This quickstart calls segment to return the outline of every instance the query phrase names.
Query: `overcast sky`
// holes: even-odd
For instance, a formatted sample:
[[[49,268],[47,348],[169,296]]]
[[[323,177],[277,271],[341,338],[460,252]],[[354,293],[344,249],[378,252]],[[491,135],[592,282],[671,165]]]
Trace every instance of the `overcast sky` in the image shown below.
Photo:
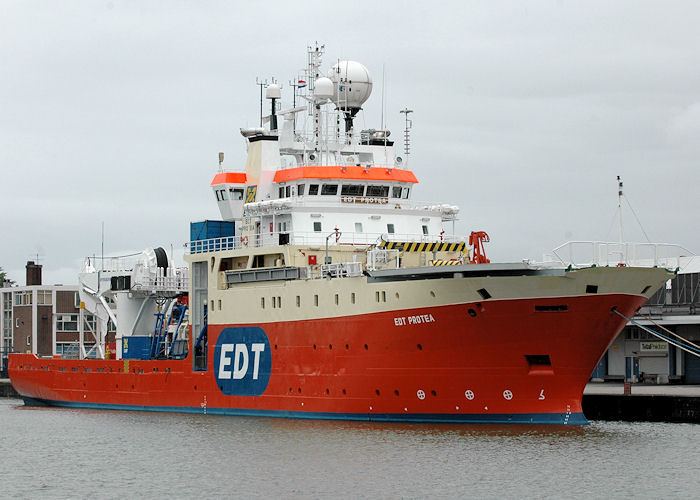
[[[651,241],[677,243],[700,253],[700,28],[700,2],[587,1],[321,2],[10,1],[0,0],[0,235],[0,264],[18,284],[24,284],[24,264],[38,254],[46,283],[74,284],[83,256],[100,253],[101,225],[105,225],[105,254],[118,254],[155,246],[179,249],[189,238],[189,221],[220,217],[209,184],[218,167],[217,152],[226,152],[225,167],[243,169],[244,147],[238,128],[258,123],[258,77],[290,81],[306,63],[306,46],[316,40],[326,44],[325,71],[338,58],[361,61],[374,76],[375,90],[358,122],[363,128],[380,127],[382,66],[384,70],[386,120],[396,139],[402,136],[401,108],[414,109],[410,166],[421,182],[414,192],[415,199],[460,205],[459,233],[485,229],[492,237],[486,253],[497,261],[535,260],[567,240],[617,240],[617,174],[623,177],[626,195]],[[625,240],[647,241],[629,208],[623,214]],[[283,99],[292,98],[285,85]]]

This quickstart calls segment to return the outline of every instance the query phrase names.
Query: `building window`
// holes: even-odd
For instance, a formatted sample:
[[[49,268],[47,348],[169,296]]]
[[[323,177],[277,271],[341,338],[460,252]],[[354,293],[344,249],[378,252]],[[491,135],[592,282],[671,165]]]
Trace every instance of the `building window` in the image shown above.
[[[296,297],[296,306],[299,307],[300,307],[300,297],[298,294]]]
[[[309,189],[309,195],[316,195],[318,194],[319,186],[318,184],[310,184]]]
[[[351,304],[355,304],[356,298],[355,294],[353,291],[351,294],[350,300],[351,298]]]
[[[265,301],[264,297],[261,297],[261,308],[265,309]]]
[[[356,222],[355,225],[355,232],[358,233],[362,233],[363,231],[362,223],[360,222]]]
[[[279,296],[277,297],[278,307],[281,308],[282,306],[282,301],[281,296]]]
[[[323,184],[322,187],[321,191],[321,195],[325,195],[330,196],[337,195],[338,189],[338,185],[336,184]]]
[[[52,292],[48,290],[39,290],[37,293],[37,304],[40,305],[51,305],[52,303]]]
[[[314,306],[318,307],[319,303],[319,297],[316,293],[314,296]]]
[[[316,221],[316,222],[313,223],[314,232],[321,232],[322,230],[321,222]]]
[[[377,186],[369,185],[367,188],[366,196],[371,197],[388,197],[389,193],[389,186]]]
[[[78,314],[57,314],[56,317],[56,330],[64,332],[78,332]]]
[[[387,298],[386,300],[386,291],[382,291],[382,301],[385,302],[386,302]]]
[[[27,305],[31,305],[33,299],[31,291],[27,291],[23,292],[15,292],[15,306]]]
[[[390,223],[388,223],[387,226],[387,232],[390,234],[394,234],[394,224]]]
[[[335,305],[339,305],[339,294],[336,293],[334,297],[335,303]]]
[[[364,192],[364,185],[352,185],[348,184],[348,185],[343,184],[341,190],[341,195],[346,196],[363,196]]]
[[[79,292],[75,292],[74,295],[74,304],[76,308],[80,308],[81,301]],[[213,309],[213,306],[212,307]]]
[[[426,225],[422,225],[422,227],[423,235],[427,235],[429,234],[428,230],[428,226]]]
[[[376,302],[380,302],[380,293],[378,290],[376,293],[375,291],[375,296]]]
[[[303,184],[298,184],[297,187],[297,194],[298,196],[302,196],[304,195],[304,191],[305,185]]]

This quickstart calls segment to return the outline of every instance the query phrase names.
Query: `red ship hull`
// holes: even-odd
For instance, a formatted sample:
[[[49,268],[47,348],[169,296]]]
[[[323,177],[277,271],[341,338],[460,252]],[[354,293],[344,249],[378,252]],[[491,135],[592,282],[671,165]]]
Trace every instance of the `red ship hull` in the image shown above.
[[[195,371],[191,352],[184,360],[81,360],[47,359],[28,354],[10,354],[9,371],[14,388],[29,403],[90,408],[360,420],[459,422],[587,423],[581,409],[582,392],[594,367],[626,322],[612,308],[629,317],[647,300],[641,295],[605,294],[561,298],[502,300],[303,321],[266,323],[254,326],[269,338],[269,349],[262,350],[261,360],[269,353],[269,371],[251,355],[249,374],[255,361],[255,375],[266,380],[259,395],[232,395],[223,383],[236,384],[234,370],[242,365],[241,357],[221,343],[223,330],[251,330],[250,325],[209,325],[207,370]]]

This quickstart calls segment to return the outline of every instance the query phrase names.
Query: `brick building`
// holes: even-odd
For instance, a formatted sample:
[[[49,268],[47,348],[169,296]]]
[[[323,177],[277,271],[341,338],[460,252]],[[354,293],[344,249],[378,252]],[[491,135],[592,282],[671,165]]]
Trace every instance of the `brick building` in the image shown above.
[[[0,288],[0,311],[2,311],[2,321],[0,325],[1,354],[0,358],[0,375],[7,372],[7,352],[29,352],[43,356],[61,355],[68,356],[78,355],[80,304],[78,285],[43,285],[41,276],[42,266],[31,261],[27,263],[26,286]],[[85,314],[84,343],[88,352],[94,342],[89,328],[95,328],[95,320],[91,315]]]

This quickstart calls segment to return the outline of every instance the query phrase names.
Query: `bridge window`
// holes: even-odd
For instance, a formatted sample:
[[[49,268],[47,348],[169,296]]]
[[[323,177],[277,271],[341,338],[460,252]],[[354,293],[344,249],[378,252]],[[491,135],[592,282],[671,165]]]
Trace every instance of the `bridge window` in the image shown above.
[[[233,188],[229,188],[230,194],[230,199],[233,200],[243,200],[243,196],[244,192],[243,189]]]
[[[321,195],[327,195],[331,196],[333,195],[337,195],[338,189],[338,185],[336,184],[323,184],[322,186]]]
[[[389,186],[375,186],[371,185],[367,187],[366,196],[371,197],[388,197],[389,193]]]
[[[291,191],[291,186],[286,186],[285,189],[285,197],[290,197]]]
[[[305,185],[303,184],[298,184],[297,187],[297,194],[298,196],[302,196],[304,195],[304,191]]]
[[[279,187],[278,190],[278,196],[279,198],[283,198],[284,197],[284,193],[285,189],[284,187]]]
[[[309,195],[318,195],[319,185],[317,184],[310,184],[309,187]]]
[[[390,234],[394,234],[395,230],[394,229],[394,224],[390,223],[388,223],[387,226],[387,232]]]
[[[349,185],[343,184],[341,190],[341,195],[346,196],[363,196],[364,192],[364,185]]]
[[[408,187],[404,188],[403,187],[402,197],[403,199],[407,199],[409,198],[409,194],[410,188],[406,188]]]
[[[397,186],[396,186],[392,188],[392,198],[401,198],[401,196],[402,188]]]

